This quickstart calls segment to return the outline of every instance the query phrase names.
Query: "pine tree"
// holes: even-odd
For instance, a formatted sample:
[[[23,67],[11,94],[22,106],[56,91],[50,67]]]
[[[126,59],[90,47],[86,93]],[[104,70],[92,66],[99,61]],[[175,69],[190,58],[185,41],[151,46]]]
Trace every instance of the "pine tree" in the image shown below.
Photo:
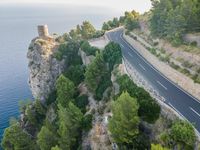
[[[74,83],[67,78],[63,75],[60,75],[56,82],[56,85],[57,97],[56,101],[62,105],[64,107],[66,107],[68,104],[70,100],[72,100],[75,90],[75,88]]]
[[[57,144],[57,140],[55,139],[57,139],[56,135],[52,132],[45,126],[43,126],[37,136],[38,140],[37,138],[37,143],[39,146],[41,150],[50,150],[51,148],[52,147],[56,145]]]
[[[76,146],[77,138],[79,136],[80,132],[81,123],[83,116],[83,115],[78,107],[77,107],[71,102],[70,101],[67,108],[65,108],[60,105],[58,105],[59,110],[58,111],[58,116],[59,120],[58,123],[59,126],[58,131],[59,137],[60,135],[59,144],[61,149],[73,149],[73,146]]]
[[[121,144],[133,144],[133,140],[135,139],[139,132],[138,126],[139,124],[138,110],[139,106],[135,98],[132,98],[127,92],[123,92],[119,97],[112,105],[112,111],[113,115],[109,122],[109,129],[111,132],[115,142]]]

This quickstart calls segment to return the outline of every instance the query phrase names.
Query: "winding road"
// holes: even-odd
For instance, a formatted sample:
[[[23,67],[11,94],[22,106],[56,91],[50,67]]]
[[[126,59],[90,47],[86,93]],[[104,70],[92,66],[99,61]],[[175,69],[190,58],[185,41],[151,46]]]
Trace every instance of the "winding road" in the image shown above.
[[[110,41],[113,41],[121,45],[123,56],[147,81],[155,90],[159,92],[160,96],[163,96],[165,99],[165,103],[171,107],[173,109],[180,114],[187,120],[192,123],[198,132],[197,131],[198,135],[200,131],[200,101],[195,98],[171,81],[161,73],[157,70],[150,64],[126,41],[123,37],[123,29],[119,29],[111,32],[106,33],[107,36]]]

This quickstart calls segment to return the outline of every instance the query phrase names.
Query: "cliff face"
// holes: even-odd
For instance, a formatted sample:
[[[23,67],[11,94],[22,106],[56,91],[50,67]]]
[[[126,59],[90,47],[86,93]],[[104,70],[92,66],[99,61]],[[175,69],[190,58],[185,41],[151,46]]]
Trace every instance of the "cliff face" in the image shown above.
[[[30,71],[29,80],[30,89],[31,89],[34,98],[37,98],[43,101],[47,98],[49,94],[55,87],[55,82],[57,78],[62,72],[64,69],[64,61],[59,62],[61,61],[56,60],[53,56],[55,52],[56,52],[58,48],[58,44],[51,38],[37,37],[31,41],[28,51],[27,56],[29,62],[28,66]]]

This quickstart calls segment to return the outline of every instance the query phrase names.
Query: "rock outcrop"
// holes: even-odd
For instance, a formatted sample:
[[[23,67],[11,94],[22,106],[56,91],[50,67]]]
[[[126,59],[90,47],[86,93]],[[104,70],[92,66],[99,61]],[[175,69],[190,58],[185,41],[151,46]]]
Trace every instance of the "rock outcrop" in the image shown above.
[[[42,35],[42,37],[39,33],[40,36],[32,40],[29,47],[28,51],[27,56],[29,62],[28,65],[30,73],[29,78],[29,83],[32,94],[34,98],[37,98],[43,102],[44,101],[45,101],[49,94],[54,90],[57,77],[61,74],[64,69],[64,61],[59,61],[54,57],[54,53],[57,51],[59,44],[55,42],[55,40],[51,37],[47,35]]]
[[[92,55],[88,56],[86,54],[84,51],[80,49],[78,53],[79,55],[79,57],[80,55],[83,63],[83,65],[88,66],[95,58],[96,57]]]

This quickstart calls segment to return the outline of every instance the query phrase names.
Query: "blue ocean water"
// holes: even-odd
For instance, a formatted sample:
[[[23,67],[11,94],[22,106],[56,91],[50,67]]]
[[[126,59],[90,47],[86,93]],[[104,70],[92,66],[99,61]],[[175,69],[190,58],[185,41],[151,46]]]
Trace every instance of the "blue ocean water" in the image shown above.
[[[1,4],[0,7],[0,141],[1,141],[4,129],[8,126],[9,118],[12,117],[17,117],[19,114],[18,108],[18,104],[19,100],[32,99],[32,96],[27,82],[28,80],[28,71],[26,55],[28,46],[31,40],[32,39],[37,36],[37,24],[48,24],[50,33],[56,33],[61,34],[68,31],[76,25],[80,23],[85,20],[89,20],[96,28],[100,28],[103,22],[115,16],[119,16],[120,12],[107,8],[86,6],[64,5],[51,5],[53,4],[45,5],[32,5],[28,4],[24,5],[14,4],[10,5],[6,4]]]

